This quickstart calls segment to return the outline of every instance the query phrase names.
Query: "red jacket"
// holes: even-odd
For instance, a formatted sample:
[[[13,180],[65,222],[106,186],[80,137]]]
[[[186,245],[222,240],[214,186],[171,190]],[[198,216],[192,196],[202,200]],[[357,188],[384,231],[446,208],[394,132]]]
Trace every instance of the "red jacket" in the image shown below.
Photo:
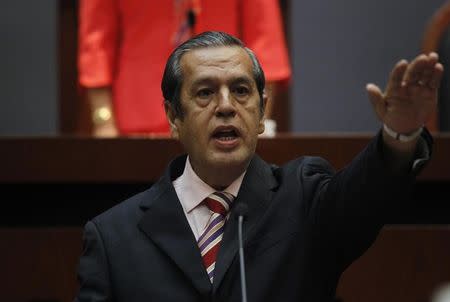
[[[196,19],[195,34],[208,30],[220,30],[239,37],[255,52],[263,67],[268,81],[288,80],[291,74],[278,3],[277,0],[229,0],[225,1],[213,0],[170,1],[140,0],[80,0],[79,54],[78,63],[80,84],[85,87],[112,86],[114,110],[119,131],[123,134],[138,133],[167,133],[169,129],[164,110],[162,93],[160,87],[163,72],[167,58],[175,46],[174,38],[180,27],[180,22],[184,20],[186,6],[193,4],[198,14]],[[176,3],[186,5],[176,9]]]

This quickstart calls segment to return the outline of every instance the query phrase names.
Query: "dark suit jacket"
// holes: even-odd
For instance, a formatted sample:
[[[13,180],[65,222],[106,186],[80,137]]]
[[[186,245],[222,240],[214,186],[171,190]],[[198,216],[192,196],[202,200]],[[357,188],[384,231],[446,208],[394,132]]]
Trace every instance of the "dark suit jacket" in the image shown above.
[[[379,134],[346,168],[336,174],[325,160],[315,157],[301,157],[281,167],[270,166],[256,155],[251,161],[234,205],[247,202],[249,210],[244,223],[244,238],[248,292],[248,301],[332,301],[339,277],[345,268],[368,248],[384,223],[386,215],[390,213],[410,189],[414,179],[413,175],[395,176],[383,165]],[[171,182],[183,172],[186,156],[173,160],[161,179],[148,190],[127,200],[90,221],[85,226],[84,249],[79,268],[80,293],[74,301],[184,301],[240,301],[241,294],[237,252],[237,223],[232,214],[227,222],[216,265],[214,283],[210,284],[193,234],[186,219]]]

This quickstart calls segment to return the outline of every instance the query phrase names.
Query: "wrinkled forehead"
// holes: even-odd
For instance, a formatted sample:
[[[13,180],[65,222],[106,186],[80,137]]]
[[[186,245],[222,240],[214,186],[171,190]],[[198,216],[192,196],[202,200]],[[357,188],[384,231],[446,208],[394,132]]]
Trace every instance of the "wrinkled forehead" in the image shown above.
[[[253,79],[253,64],[248,53],[242,47],[236,46],[225,46],[219,47],[199,48],[186,52],[181,59],[180,64],[183,73],[184,81],[195,80],[199,78],[218,77],[248,77]]]

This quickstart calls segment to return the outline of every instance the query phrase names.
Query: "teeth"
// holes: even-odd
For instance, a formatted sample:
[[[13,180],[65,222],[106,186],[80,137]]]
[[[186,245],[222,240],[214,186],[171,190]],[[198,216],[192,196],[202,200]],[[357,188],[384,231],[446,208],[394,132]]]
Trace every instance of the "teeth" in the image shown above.
[[[231,131],[224,131],[216,133],[216,135],[214,136],[221,138],[225,137],[229,137],[233,138],[236,137],[236,134],[234,130],[229,130]]]
[[[223,137],[219,137],[220,140],[227,141],[232,140],[236,137],[225,136]]]

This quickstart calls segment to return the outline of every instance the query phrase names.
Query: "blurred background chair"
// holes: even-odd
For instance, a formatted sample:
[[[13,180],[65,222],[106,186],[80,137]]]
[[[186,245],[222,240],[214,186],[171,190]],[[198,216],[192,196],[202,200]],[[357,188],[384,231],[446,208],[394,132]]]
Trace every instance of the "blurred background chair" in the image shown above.
[[[438,111],[434,117],[427,126],[433,131],[450,131],[450,80],[449,76],[450,60],[450,1],[446,1],[436,12],[431,18],[424,32],[422,47],[423,52],[427,53],[433,51],[437,52],[439,54],[441,63],[444,65],[444,74],[439,93],[439,100]]]

